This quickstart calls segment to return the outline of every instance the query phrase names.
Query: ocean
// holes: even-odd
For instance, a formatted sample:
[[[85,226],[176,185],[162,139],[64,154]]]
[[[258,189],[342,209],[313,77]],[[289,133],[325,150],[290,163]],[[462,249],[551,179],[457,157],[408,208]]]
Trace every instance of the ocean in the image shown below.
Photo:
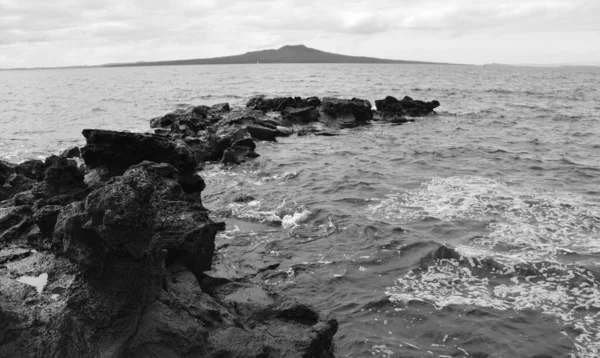
[[[600,69],[411,65],[322,64],[266,65],[261,64],[0,71],[0,158],[15,162],[52,155],[72,145],[83,145],[82,128],[149,131],[149,120],[178,108],[224,102],[241,107],[253,94],[361,98],[373,101],[389,96],[441,101],[438,113],[401,126],[376,121],[368,126],[345,130],[337,137],[295,136],[257,144],[258,159],[233,167],[210,163],[200,173],[207,183],[202,200],[215,219],[225,220],[228,230],[218,235],[214,273],[271,287],[335,315],[341,325],[335,339],[337,357],[600,357]],[[241,195],[248,197],[241,203],[233,199]]]

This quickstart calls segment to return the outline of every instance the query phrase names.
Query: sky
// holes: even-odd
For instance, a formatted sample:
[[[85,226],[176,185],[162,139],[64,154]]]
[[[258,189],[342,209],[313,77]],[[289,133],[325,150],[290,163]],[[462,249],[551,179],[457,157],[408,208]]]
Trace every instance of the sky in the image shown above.
[[[241,54],[245,52],[300,44],[335,53],[395,59],[476,64],[493,63],[522,64],[565,64],[600,65],[600,0],[376,0],[368,1],[346,0],[243,0],[15,0],[0,0],[0,68],[90,65],[119,62],[152,61],[214,57]]]

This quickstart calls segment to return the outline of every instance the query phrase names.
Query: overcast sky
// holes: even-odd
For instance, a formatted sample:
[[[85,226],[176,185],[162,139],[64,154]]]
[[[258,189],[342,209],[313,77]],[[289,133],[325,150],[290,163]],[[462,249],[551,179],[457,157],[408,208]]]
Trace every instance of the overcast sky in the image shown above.
[[[88,65],[116,62],[130,62],[212,57],[239,54],[249,51],[280,47],[287,44],[302,44],[329,52],[396,59],[467,63],[559,63],[600,64],[600,0],[376,0],[368,1],[346,0],[282,0],[278,1],[258,0],[168,0],[0,0],[0,68],[17,67]]]

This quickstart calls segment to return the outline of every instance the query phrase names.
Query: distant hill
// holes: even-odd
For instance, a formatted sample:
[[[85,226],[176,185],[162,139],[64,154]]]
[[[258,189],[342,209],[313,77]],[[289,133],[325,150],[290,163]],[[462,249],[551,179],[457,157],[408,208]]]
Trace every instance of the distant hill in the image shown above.
[[[102,67],[148,66],[177,65],[223,64],[245,64],[268,63],[365,63],[388,64],[443,64],[429,62],[396,60],[342,55],[318,50],[301,45],[287,45],[278,49],[274,49],[248,52],[241,55],[199,59],[179,60],[150,62],[118,63],[102,65]]]

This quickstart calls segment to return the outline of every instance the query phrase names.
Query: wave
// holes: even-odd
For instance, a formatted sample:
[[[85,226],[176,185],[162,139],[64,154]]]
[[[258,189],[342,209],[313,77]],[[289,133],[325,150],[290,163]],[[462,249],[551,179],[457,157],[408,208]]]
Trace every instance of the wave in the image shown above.
[[[469,220],[486,225],[487,234],[469,245],[509,262],[517,260],[521,261],[558,260],[555,248],[563,248],[583,253],[600,252],[600,240],[595,239],[600,231],[600,207],[597,203],[589,202],[572,193],[553,191],[545,191],[507,185],[493,179],[469,176],[465,177],[435,178],[423,184],[421,188],[403,193],[391,194],[377,204],[369,206],[367,210],[374,218],[401,223],[415,223],[426,218],[433,218],[447,222],[462,220]]]
[[[586,357],[595,357],[600,350],[600,326],[597,318],[600,307],[600,284],[594,272],[579,266],[571,266],[548,262],[543,262],[532,264],[504,264],[488,257],[479,257],[462,253],[458,250],[444,245],[439,245],[422,257],[419,266],[400,277],[385,291],[390,301],[398,305],[400,310],[416,301],[429,305],[439,311],[451,307],[464,307],[470,310],[477,309],[485,315],[490,314],[480,308],[488,308],[494,311],[532,311],[555,317],[565,325],[576,329],[565,329],[562,333],[573,342],[577,356]]]

